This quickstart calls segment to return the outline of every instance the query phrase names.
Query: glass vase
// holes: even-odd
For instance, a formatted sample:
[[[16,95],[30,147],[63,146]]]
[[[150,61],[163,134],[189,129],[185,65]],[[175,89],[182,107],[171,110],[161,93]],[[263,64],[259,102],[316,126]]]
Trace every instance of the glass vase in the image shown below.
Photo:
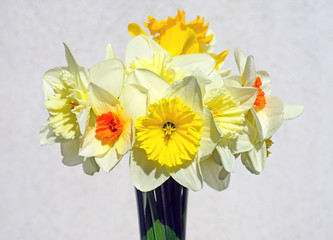
[[[138,213],[141,240],[185,240],[186,216],[188,189],[179,184],[170,177],[164,184],[154,190],[147,192],[142,192],[136,189],[136,193]]]

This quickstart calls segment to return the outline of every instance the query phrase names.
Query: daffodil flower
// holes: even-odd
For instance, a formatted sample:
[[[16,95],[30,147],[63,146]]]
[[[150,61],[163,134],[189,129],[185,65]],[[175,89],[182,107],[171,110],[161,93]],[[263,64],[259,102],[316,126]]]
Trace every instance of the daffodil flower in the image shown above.
[[[208,28],[209,24],[204,24],[204,18],[197,17],[195,20],[188,23],[185,22],[185,12],[178,10],[176,17],[168,17],[168,19],[159,21],[151,16],[148,17],[148,23],[145,23],[145,26],[158,44],[168,52],[172,57],[180,55],[195,53],[210,53],[216,61],[215,69],[220,69],[225,59],[228,54],[229,50],[224,51],[219,54],[213,54],[213,51],[216,41],[214,32]],[[128,27],[129,33],[133,36],[144,35],[149,36],[137,23],[131,23]]]
[[[125,74],[124,66],[114,59],[112,60],[107,60],[99,64],[90,69],[90,73],[98,80],[100,86],[93,83],[89,84],[87,96],[88,96],[88,101],[96,117],[91,126],[87,131],[82,140],[80,151],[80,156],[90,157],[94,157],[98,165],[106,172],[112,170],[126,153],[131,149],[132,141],[132,119],[136,119],[137,112],[146,111],[147,99],[147,95],[128,85],[124,88]]]
[[[68,65],[67,67],[60,67],[54,68],[46,72],[43,79],[43,88],[45,99],[45,103],[46,107],[49,112],[49,118],[43,126],[40,132],[40,141],[41,145],[46,145],[61,142],[61,152],[63,156],[63,162],[65,165],[72,166],[83,163],[83,168],[86,173],[91,175],[99,169],[93,158],[85,158],[78,155],[80,139],[86,128],[89,118],[90,107],[86,104],[87,98],[86,93],[89,80],[88,76],[84,68],[78,65],[69,48],[64,43],[66,57]]]
[[[212,114],[207,108],[203,106],[200,87],[195,77],[187,77],[175,82],[171,85],[164,79],[158,75],[148,70],[142,69],[136,69],[128,77],[127,84],[134,86],[140,86],[148,90],[149,104],[147,112],[142,112],[141,116],[136,120],[135,139],[132,152],[130,159],[130,174],[132,181],[137,188],[142,191],[149,191],[159,186],[171,176],[173,178],[182,185],[196,191],[202,189],[202,177],[199,164],[199,161],[208,157],[221,139],[221,133],[216,125]]]
[[[207,54],[201,53],[183,55],[172,57],[158,44],[150,38],[144,35],[140,35],[133,38],[128,44],[126,50],[125,59],[127,74],[136,69],[144,68],[152,71],[163,78],[170,84],[187,76],[195,76],[198,80],[202,91],[205,91],[204,85],[205,86],[213,81],[209,76],[214,71],[215,62],[214,58]]]
[[[252,144],[253,148],[241,154],[243,164],[253,173],[258,174],[263,170],[268,152],[268,146],[272,145],[271,137],[279,128],[285,119],[293,119],[300,115],[303,111],[304,107],[300,105],[288,105],[283,103],[279,98],[270,95],[272,86],[271,79],[266,71],[256,71],[253,57],[251,56],[246,57],[239,48],[235,48],[235,58],[240,74],[240,78],[231,78],[226,81],[230,84],[246,87],[246,86],[251,86],[258,89],[258,94],[253,107],[247,116],[247,120],[249,133],[245,136]]]

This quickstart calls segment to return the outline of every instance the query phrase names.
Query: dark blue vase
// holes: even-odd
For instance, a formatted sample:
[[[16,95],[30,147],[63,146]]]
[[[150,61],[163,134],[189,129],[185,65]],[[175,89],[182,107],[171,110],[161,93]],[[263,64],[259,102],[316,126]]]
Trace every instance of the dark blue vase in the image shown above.
[[[137,204],[138,210],[141,240],[185,240],[186,216],[188,189],[179,184],[170,177],[170,178],[159,187],[154,190],[147,192],[142,192],[136,189]]]

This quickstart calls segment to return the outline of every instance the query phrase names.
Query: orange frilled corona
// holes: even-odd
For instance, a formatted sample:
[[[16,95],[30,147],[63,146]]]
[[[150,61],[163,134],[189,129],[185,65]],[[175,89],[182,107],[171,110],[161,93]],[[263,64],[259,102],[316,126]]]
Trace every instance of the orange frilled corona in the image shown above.
[[[105,141],[110,144],[114,142],[119,136],[122,133],[124,125],[122,120],[117,113],[114,113],[110,111],[107,113],[102,114],[98,116],[97,115],[96,123],[96,127],[95,134],[96,132],[96,137],[103,141]]]
[[[258,94],[254,104],[256,106],[261,107],[265,106],[266,102],[265,95],[264,91],[260,88],[262,84],[262,82],[259,76],[255,78],[257,79],[256,80],[254,85],[252,86],[258,89]]]

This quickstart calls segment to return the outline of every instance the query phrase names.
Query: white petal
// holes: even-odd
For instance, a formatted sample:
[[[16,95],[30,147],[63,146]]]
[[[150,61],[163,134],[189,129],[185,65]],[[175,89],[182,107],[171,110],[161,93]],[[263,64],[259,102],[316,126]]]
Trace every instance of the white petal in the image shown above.
[[[83,163],[83,169],[85,173],[89,175],[93,175],[94,173],[99,172],[100,168],[97,164],[94,158],[85,158],[84,162]]]
[[[155,52],[166,52],[161,46],[149,37],[144,35],[139,35],[130,40],[126,48],[125,57],[125,61],[127,65],[131,63],[135,58],[148,58],[152,57]]]
[[[199,149],[201,154],[201,158],[202,160],[212,154],[213,151],[222,138],[222,135],[218,126],[217,126],[215,121],[213,115],[210,110],[205,107],[204,108],[202,122],[203,120],[203,132],[201,137]]]
[[[87,128],[88,130],[89,120],[90,108],[88,104],[84,109],[82,109],[80,113],[77,116],[77,122],[78,122],[81,134],[84,135],[86,130]]]
[[[117,154],[116,147],[114,144],[105,154],[98,156],[95,157],[95,160],[98,165],[106,172],[110,172],[119,162],[123,156],[124,155],[121,155]]]
[[[107,91],[101,88],[93,83],[90,83],[88,89],[88,100],[91,107],[95,113],[97,115],[98,115],[109,112],[109,111],[114,112],[115,112],[119,111],[121,107],[120,106],[119,100],[117,98]]]
[[[54,129],[50,126],[48,125],[48,121],[46,121],[41,128],[39,138],[40,136],[40,143],[42,146],[47,145],[48,145],[52,144],[56,142],[56,138],[57,138],[53,131]]]
[[[128,120],[125,124],[123,130],[116,143],[116,149],[118,154],[120,155],[124,155],[131,149],[132,143],[131,138],[132,140],[132,120]]]
[[[180,168],[176,171],[174,172],[170,172],[170,174],[174,180],[175,180],[181,185],[194,191],[198,191],[198,190],[202,189],[203,183],[202,175],[201,172],[198,161],[198,153],[192,163],[185,167]]]
[[[265,95],[270,95],[271,93],[272,87],[272,83],[268,73],[265,71],[261,70],[256,72],[257,76],[259,76],[262,82],[262,86],[259,87],[264,91]]]
[[[266,146],[265,141],[263,141],[255,146],[253,149],[247,152],[241,154],[241,158],[242,162],[251,173],[258,174],[262,171],[263,171],[265,165],[267,154]]]
[[[304,106],[296,104],[284,104],[284,119],[286,120],[290,120],[295,118],[302,114],[304,110]]]
[[[82,142],[79,154],[82,156],[89,157],[97,156],[100,155],[104,154],[110,149],[110,145],[106,144],[102,144],[102,142],[96,138],[95,132],[96,128],[95,126],[93,127],[91,127],[84,136],[82,140]]]
[[[274,96],[266,96],[266,104],[261,110],[257,111],[257,115],[261,124],[263,132],[263,139],[267,139],[271,137],[279,128],[282,125],[283,121],[284,104],[283,103],[280,99]]]
[[[251,108],[252,108],[257,97],[258,90],[256,88],[250,87],[232,87],[226,86],[227,90],[230,92],[234,99],[240,102],[241,103],[241,107],[244,109],[245,113]]]
[[[165,90],[169,87],[169,83],[164,79],[158,75],[151,71],[146,69],[136,69],[129,74],[127,78],[127,84],[134,84],[141,86],[149,91],[149,98],[150,104],[157,102],[158,102],[159,98],[160,100],[164,95]]]
[[[224,168],[227,172],[234,172],[235,161],[235,157],[234,156],[227,146],[223,144],[220,144],[216,146],[216,152],[219,156],[222,162],[222,164]]]
[[[184,68],[190,70],[196,70],[198,69],[205,74],[209,75],[214,69],[216,63],[213,57],[212,57],[208,54],[200,53],[197,53],[193,54],[187,54],[176,56],[174,58],[175,67],[179,67]]]
[[[204,180],[209,186],[218,191],[221,191],[227,188],[229,184],[230,178],[230,173],[228,173],[224,170],[222,165],[215,162],[212,157],[209,157],[209,158],[202,162],[200,164],[203,177]],[[220,175],[222,171],[226,173],[223,179],[219,178],[219,174]]]
[[[74,166],[83,163],[84,157],[78,155],[79,151],[79,146],[80,142],[79,139],[77,139],[75,140],[69,141],[61,144],[61,153],[63,157],[62,161],[63,163],[64,164],[68,166]]]
[[[245,82],[244,81],[244,86],[251,87],[255,84],[256,78],[256,72],[254,60],[253,56],[248,56],[247,59],[243,75],[242,76],[242,77]]]
[[[183,103],[191,107],[192,110],[194,111],[201,117],[203,110],[202,96],[200,87],[196,78],[192,76],[188,76],[190,77],[185,77],[184,79],[177,81],[170,85],[165,94],[165,97],[173,98],[178,97],[183,100]]]
[[[134,149],[131,154],[130,159],[130,176],[133,183],[135,187],[141,191],[145,192],[153,190],[158,187],[166,181],[170,176],[168,172],[156,162],[151,160],[148,160],[145,151],[137,149]]]
[[[109,43],[106,48],[106,55],[105,60],[111,59],[115,59],[117,58],[115,53],[113,49],[111,44]]]
[[[114,96],[119,97],[124,85],[125,73],[124,67],[121,61],[117,59],[111,59],[100,62],[89,69],[89,73],[90,81],[96,84],[114,95]]]
[[[242,75],[243,75],[244,70],[245,68],[246,62],[246,58],[244,54],[240,49],[241,48],[235,48],[234,51],[235,60],[239,70],[241,76]]]
[[[226,86],[235,87],[242,87],[242,81],[240,76],[231,76],[226,79],[224,79],[224,83]]]
[[[49,95],[54,95],[54,92],[52,86],[51,86],[54,82],[59,81],[59,76],[62,70],[70,70],[66,67],[59,67],[48,70],[43,77],[42,88],[43,86],[44,98],[47,102]]]
[[[88,81],[86,77],[85,69],[84,68],[79,66],[76,61],[71,51],[68,46],[64,43],[65,51],[66,58],[68,65],[69,72],[71,72],[77,80],[79,86],[81,90],[86,90],[87,84],[88,86]]]
[[[130,85],[126,84],[119,98],[120,101],[124,109],[123,113],[126,118],[132,119],[134,123],[138,117],[146,115],[146,113],[148,106],[148,90],[138,85]]]

